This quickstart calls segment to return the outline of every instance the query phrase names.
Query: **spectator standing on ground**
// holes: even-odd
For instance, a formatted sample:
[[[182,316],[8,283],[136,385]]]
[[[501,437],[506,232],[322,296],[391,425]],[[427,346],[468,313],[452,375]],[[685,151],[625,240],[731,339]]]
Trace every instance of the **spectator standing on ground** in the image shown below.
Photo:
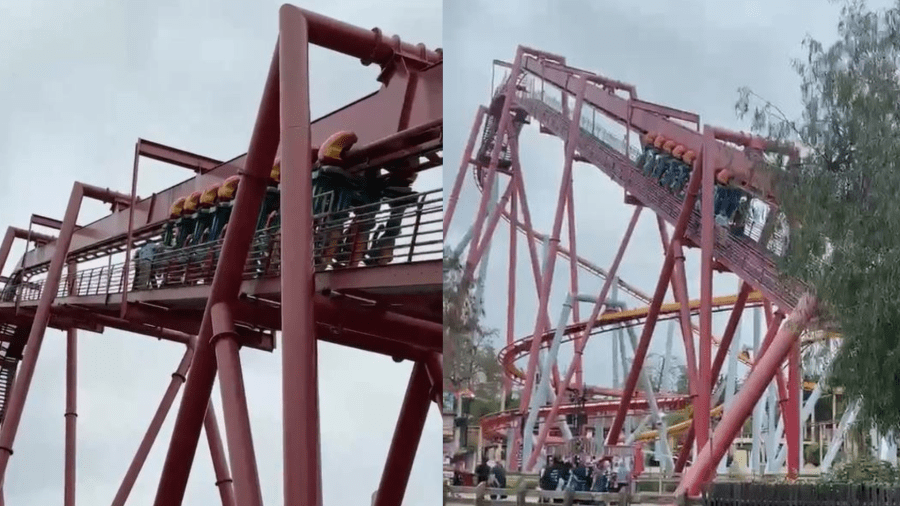
[[[476,467],[475,471],[476,479],[476,486],[481,483],[488,481],[491,473],[491,469],[488,463],[488,459],[484,456],[480,465]]]

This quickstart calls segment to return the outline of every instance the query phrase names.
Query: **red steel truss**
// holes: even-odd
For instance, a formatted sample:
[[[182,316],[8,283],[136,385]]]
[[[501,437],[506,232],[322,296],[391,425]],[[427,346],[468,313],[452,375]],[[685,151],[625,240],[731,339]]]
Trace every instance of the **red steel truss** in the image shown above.
[[[575,355],[565,371],[553,368],[551,381],[556,394],[537,416],[544,421],[531,454],[522,456],[522,468],[533,467],[559,415],[574,412],[568,392],[573,391],[585,398],[614,395],[619,401],[588,401],[578,409],[587,415],[615,412],[606,443],[618,444],[627,415],[647,411],[648,404],[636,387],[656,323],[661,317],[679,318],[687,359],[691,398],[660,396],[658,405],[673,408],[685,403],[693,404],[693,423],[682,442],[676,471],[684,468],[696,439],[696,454],[678,492],[696,494],[720,461],[765,388],[775,379],[783,402],[790,474],[798,473],[800,388],[798,335],[814,315],[816,303],[802,285],[781,277],[773,256],[784,251],[771,245],[783,239],[771,230],[777,214],[776,190],[781,171],[762,162],[764,153],[783,153],[796,160],[796,148],[765,139],[701,124],[698,115],[641,100],[633,86],[567,65],[564,57],[520,46],[512,63],[495,61],[507,74],[487,106],[478,110],[449,199],[444,221],[445,229],[451,224],[466,173],[473,167],[476,185],[482,192],[468,244],[463,282],[470,283],[501,218],[511,223],[507,345],[499,355],[507,376],[506,391],[516,382],[523,384],[518,408],[484,418],[482,427],[499,435],[501,427],[515,427],[509,455],[515,455],[537,381],[539,351],[553,340],[548,302],[557,255],[568,259],[570,267],[569,294],[578,297],[577,272],[579,267],[606,278],[589,318],[579,319],[576,304],[570,307],[576,323],[564,330],[564,341],[574,342]],[[575,160],[592,164],[625,190],[625,204],[635,206],[632,219],[608,271],[577,256],[572,169]],[[562,172],[551,233],[545,235],[533,231],[518,152],[519,132],[527,122],[539,123],[541,131],[564,140]],[[629,320],[642,320],[643,326],[622,391],[584,385],[580,362],[594,327]],[[745,306],[765,306],[769,330],[741,391],[713,430],[711,396]],[[618,269],[643,208],[655,214],[666,258],[652,296],[619,279]],[[745,195],[769,206],[768,220],[758,237],[732,233],[713,219],[716,188],[739,188]],[[512,329],[516,305],[516,231],[525,234],[539,301],[533,333],[515,342]],[[674,192],[640,166],[644,157],[658,153],[682,164],[687,172],[682,185]],[[699,248],[701,254],[699,304],[689,309],[684,248]],[[618,321],[607,300],[615,279],[619,288],[649,306],[639,315],[623,315]],[[712,270],[735,273],[743,282],[739,294],[725,304],[712,297]],[[712,336],[713,307],[727,308],[732,312],[722,338]],[[595,124],[598,118],[621,127],[625,139],[613,136]],[[663,309],[663,298],[671,285],[675,298],[674,308]],[[488,213],[493,185],[500,185],[495,210]],[[564,220],[569,231],[567,249],[560,245]],[[547,241],[543,266],[535,241]],[[524,373],[513,365],[518,357],[528,360]],[[691,323],[690,313],[699,312],[699,329]],[[788,382],[784,377],[784,362],[789,362]],[[476,147],[479,131],[483,134],[480,148]],[[713,361],[713,344],[720,345]],[[519,465],[510,457],[510,467]]]
[[[206,431],[223,505],[262,505],[239,353],[242,347],[272,351],[278,330],[283,351],[284,504],[322,504],[317,387],[317,338],[415,363],[374,504],[401,504],[430,403],[440,405],[441,375],[441,190],[415,193],[405,208],[392,205],[390,217],[379,203],[352,208],[342,217],[314,214],[311,177],[316,152],[332,135],[345,130],[355,134],[356,143],[343,153],[344,169],[350,173],[412,174],[442,165],[442,54],[375,29],[363,29],[285,4],[280,10],[277,40],[247,154],[225,163],[142,139],[136,144],[133,177],[136,183],[140,156],[194,170],[196,177],[144,199],[137,196],[135,184],[128,194],[76,182],[62,221],[35,215],[31,224],[59,229],[58,238],[10,226],[0,245],[0,270],[6,262],[14,239],[31,244],[12,276],[5,278],[0,303],[0,487],[13,452],[15,439],[47,327],[65,329],[68,334],[65,505],[75,504],[76,343],[78,329],[101,333],[107,326],[181,343],[187,348],[113,503],[124,504],[182,383],[184,390],[154,504],[181,505],[202,428]],[[223,237],[153,257],[155,267],[144,281],[136,268],[139,249],[160,240],[175,201],[197,190],[220,186],[236,177],[239,181]],[[380,90],[314,121],[310,116],[308,52],[311,43],[380,66]],[[398,230],[390,247],[365,250],[369,263],[358,261],[370,240],[362,225],[352,225],[343,233],[350,260],[325,267],[319,261],[332,247],[321,231],[342,228],[352,210],[354,223]],[[257,220],[277,157],[280,164],[280,227],[258,227]],[[88,225],[76,226],[80,206],[87,197],[111,204],[112,214]],[[229,457],[227,461],[210,392],[217,375],[221,385],[223,417]],[[89,267],[87,261],[108,259],[102,267]]]

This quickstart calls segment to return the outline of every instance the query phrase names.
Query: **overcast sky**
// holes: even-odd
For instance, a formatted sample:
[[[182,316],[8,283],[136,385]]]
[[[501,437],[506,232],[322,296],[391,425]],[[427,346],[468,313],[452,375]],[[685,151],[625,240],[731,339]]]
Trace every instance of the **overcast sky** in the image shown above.
[[[721,1],[637,2],[626,0],[553,2],[549,0],[533,0],[526,9],[513,0],[480,1],[476,16],[471,2],[446,2],[444,11],[447,76],[460,76],[447,85],[446,112],[448,169],[444,173],[445,188],[451,188],[478,105],[487,104],[492,84],[492,59],[512,61],[519,44],[566,56],[568,64],[635,85],[639,98],[700,114],[702,122],[744,131],[750,126],[733,113],[739,87],[746,85],[793,116],[800,111],[799,79],[791,68],[791,59],[805,56],[801,43],[807,33],[827,44],[835,39],[840,5],[821,0],[783,2],[776,0]],[[577,162],[574,167],[577,243],[578,253],[606,269],[610,266],[634,208],[622,203],[622,190],[595,167]],[[546,234],[551,232],[563,162],[563,143],[555,137],[539,134],[535,125],[522,132],[520,153],[534,228]],[[656,222],[651,212],[643,212],[619,272],[621,277],[652,295],[662,266],[663,253]],[[509,257],[509,229],[502,221],[493,239],[486,286],[487,324],[506,335],[507,273]],[[532,334],[535,324],[537,297],[524,237],[519,235],[515,332],[517,338]],[[447,242],[455,246],[472,222],[481,195],[467,175],[455,218],[446,234]],[[610,385],[609,340],[599,337],[587,347],[585,378],[590,384]],[[562,301],[569,289],[568,262],[557,261],[549,312],[555,327]],[[695,251],[688,254],[689,297],[699,297],[699,254]],[[715,275],[714,290],[717,295],[735,294],[738,282],[733,275]],[[581,273],[579,291],[597,296],[603,281]],[[658,326],[651,349],[663,354],[667,324]],[[744,317],[742,339],[744,345],[752,345],[751,318]],[[724,313],[714,318],[719,336],[729,313]],[[561,359],[567,366],[572,345],[560,350]],[[680,336],[676,333],[674,349],[684,357]],[[583,303],[580,314],[586,319],[592,307]],[[562,245],[568,244],[566,228],[562,228]]]
[[[277,34],[279,1],[204,1],[114,2],[106,0],[32,0],[0,3],[0,226],[27,226],[31,212],[61,219],[72,184],[76,180],[125,192],[130,189],[134,142],[140,137],[224,160],[246,151]],[[109,330],[102,335],[79,334],[78,504],[109,504],[183,353],[181,346]],[[378,484],[412,364],[396,364],[388,358],[321,343],[319,369],[324,495],[326,505],[368,504]],[[62,501],[65,388],[65,334],[48,330],[5,482],[6,505],[58,504]],[[282,505],[281,354],[246,350],[241,355],[265,505]],[[433,0],[393,0],[386,2],[309,0],[299,6],[366,28],[376,27],[433,49],[442,45],[441,3]],[[376,67],[362,67],[358,60],[315,49],[310,53],[312,117],[318,117],[378,88]],[[410,480],[405,505],[433,505],[440,499],[441,427],[439,414],[432,407]],[[179,396],[127,504],[138,506],[152,504]],[[184,504],[213,505],[220,504],[205,437],[201,438]],[[140,195],[163,189],[190,176],[185,170],[142,160]],[[78,221],[85,224],[106,214],[103,206],[87,202]],[[419,180],[422,190],[440,187],[438,170]],[[214,396],[224,437],[220,397],[216,389]],[[23,250],[13,250],[6,273]]]

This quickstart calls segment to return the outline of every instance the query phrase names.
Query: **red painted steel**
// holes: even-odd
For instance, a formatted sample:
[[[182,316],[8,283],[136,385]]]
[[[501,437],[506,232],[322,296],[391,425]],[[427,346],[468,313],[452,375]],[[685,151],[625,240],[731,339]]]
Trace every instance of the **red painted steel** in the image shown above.
[[[179,390],[181,386],[186,380],[186,376],[191,365],[191,360],[194,352],[192,347],[188,347],[172,378],[166,391],[130,466],[129,467],[111,506],[124,506],[151,449]]]
[[[0,271],[16,238],[34,243],[0,289],[0,341],[10,343],[0,364],[0,389],[12,388],[6,403],[0,403],[0,481],[1,485],[47,326],[68,331],[65,504],[74,504],[76,329],[102,332],[107,326],[188,345],[188,349],[168,388],[112,504],[124,504],[182,382],[185,386],[154,504],[176,505],[182,502],[201,431],[205,428],[222,505],[262,504],[240,364],[239,347],[273,350],[275,331],[283,331],[284,504],[322,504],[316,350],[318,338],[416,363],[385,467],[378,504],[399,504],[405,494],[405,476],[409,475],[430,400],[441,406],[440,260],[434,258],[442,240],[433,238],[442,211],[439,194],[417,191],[411,208],[414,225],[401,224],[395,244],[370,257],[378,266],[337,265],[315,271],[312,222],[311,157],[332,133],[350,128],[360,141],[344,158],[352,173],[407,164],[413,173],[442,165],[442,54],[382,33],[379,29],[363,29],[288,5],[281,7],[279,36],[247,154],[226,163],[141,139],[135,147],[131,195],[76,182],[62,222],[34,214],[31,223],[60,229],[58,238],[10,226],[0,244]],[[239,174],[240,182],[223,239],[179,250],[146,281],[139,281],[136,250],[160,236],[174,200]],[[307,53],[311,43],[381,66],[380,90],[317,120],[310,119]],[[140,155],[195,170],[194,178],[142,200],[136,195]],[[256,219],[276,155],[281,160],[281,220],[292,225],[276,232],[256,230]],[[91,224],[76,226],[78,212],[84,197],[111,203],[113,213]],[[229,469],[209,393],[218,372],[222,390],[223,410],[231,464]],[[106,265],[63,275],[62,268],[104,257]],[[170,282],[172,257],[181,262],[180,282]],[[386,221],[376,206],[372,222],[386,226]],[[112,265],[112,256],[124,252],[125,264]],[[352,209],[356,218],[363,215],[360,207]],[[261,236],[268,248],[260,253]]]
[[[225,426],[233,478],[233,486],[237,504],[252,506],[262,505],[262,496],[253,444],[241,366],[232,318],[226,302],[220,302],[210,308],[213,332],[212,342],[219,371]]]
[[[618,250],[609,271],[611,277],[607,277],[595,303],[588,321],[596,321],[606,304],[607,297],[634,230],[641,213],[644,207],[636,206]],[[547,416],[547,420],[554,420],[558,414],[560,405],[565,397],[565,391],[579,362],[578,360],[573,360],[570,365],[563,380],[558,385],[555,399]],[[535,464],[540,454],[540,450],[553,424],[545,423],[542,427],[532,453],[525,468],[527,470],[531,469]],[[580,337],[575,342],[575,358],[583,355],[585,345],[590,336],[590,328],[586,326]]]
[[[780,276],[771,253],[745,236],[728,232],[713,221],[716,184],[742,188],[750,197],[756,197],[777,208],[778,171],[761,163],[760,151],[787,153],[796,159],[796,148],[757,137],[701,124],[698,115],[637,99],[633,86],[566,65],[564,58],[544,55],[520,46],[512,63],[494,62],[510,71],[491,98],[491,106],[479,109],[450,199],[455,209],[465,172],[473,166],[477,188],[482,191],[465,266],[465,282],[470,282],[501,217],[510,223],[511,240],[507,310],[507,344],[498,354],[505,373],[504,392],[516,384],[523,385],[519,408],[487,416],[482,421],[482,433],[500,443],[509,427],[521,428],[537,381],[537,360],[539,348],[548,346],[554,334],[547,318],[554,262],[566,248],[559,244],[563,216],[568,222],[569,293],[578,293],[577,267],[586,268],[589,262],[577,256],[574,205],[569,185],[571,160],[593,164],[625,189],[626,203],[647,207],[656,214],[666,257],[652,298],[621,281],[618,285],[650,306],[643,315],[622,318],[644,324],[624,388],[620,391],[584,385],[580,374],[584,340],[600,323],[596,321],[615,270],[586,269],[607,278],[592,317],[563,329],[563,342],[574,342],[575,354],[562,378],[553,377],[556,399],[539,409],[539,420],[555,420],[561,414],[616,412],[606,440],[609,445],[619,442],[626,417],[646,413],[646,401],[638,399],[637,382],[669,285],[677,302],[689,301],[684,247],[700,248],[699,328],[690,322],[692,310],[685,305],[666,313],[679,318],[686,351],[692,397],[662,398],[660,404],[669,408],[691,402],[694,412],[693,425],[683,440],[677,467],[683,467],[696,437],[700,448],[726,448],[733,440],[729,424],[750,414],[731,408],[716,426],[716,438],[710,438],[712,395],[751,292],[757,290],[779,307],[781,318],[793,307],[797,308],[790,316],[802,319],[804,286]],[[526,115],[545,132],[564,140],[565,154],[552,231],[545,236],[532,229],[523,177],[518,161],[517,136]],[[634,166],[629,141],[634,134],[641,138],[652,132],[670,141],[678,154],[691,150],[698,156],[688,162],[693,169],[682,201],[650,180]],[[753,361],[753,378],[760,378],[760,367],[770,367],[786,405],[782,415],[791,421],[786,433],[794,455],[799,455],[798,406],[793,386],[799,385],[799,372],[792,366],[794,376],[785,381],[779,367],[785,357],[774,344],[780,320],[774,316],[766,342]],[[538,299],[535,328],[531,336],[512,341],[517,294],[516,282],[517,252],[513,239],[517,230],[526,234]],[[712,334],[712,314],[722,302],[713,302],[713,270],[730,271],[743,280],[721,340]],[[593,129],[595,117],[602,116],[625,128],[624,145],[621,138],[600,139]],[[491,188],[503,176],[509,177],[508,186],[492,216],[486,213]],[[523,463],[526,470],[534,465],[555,423],[543,423],[533,452]],[[719,459],[703,455],[691,469],[695,485],[709,480],[708,470],[696,471],[697,466],[717,464]],[[534,240],[548,241],[549,261],[541,267]],[[592,404],[590,396],[619,395],[619,401]],[[476,157],[473,136],[483,128],[482,146]],[[569,400],[569,393],[588,395],[585,406]],[[563,96],[552,98],[554,105],[544,100],[545,87]],[[514,430],[513,448],[519,448],[520,430]],[[578,116],[585,105],[592,116],[583,120]],[[514,363],[520,358],[528,362],[524,372]],[[605,317],[603,325],[622,323]],[[665,223],[675,226],[670,238]],[[696,131],[678,122],[694,123]],[[720,346],[713,359],[712,345]],[[700,338],[694,350],[694,333]],[[620,253],[628,238],[619,243]],[[615,91],[627,92],[627,99]],[[553,445],[562,442],[555,435]],[[502,154],[505,165],[498,164]]]
[[[315,334],[313,305],[314,279],[312,247],[312,224],[310,166],[310,160],[305,154],[310,150],[308,55],[309,44],[306,21],[300,12],[284,7],[280,13],[280,110],[282,163],[285,168],[282,183],[285,193],[295,196],[283,204],[284,221],[295,225],[285,229],[281,252],[284,262],[282,277],[282,372],[284,464],[284,504],[322,504],[320,459],[320,451],[317,445],[319,430],[317,367],[317,343]],[[288,452],[288,448],[299,448],[297,452]]]
[[[389,454],[373,506],[387,506],[398,505],[402,502],[411,472],[415,454],[421,438],[430,403],[430,382],[424,362],[417,362],[413,367],[403,404],[390,447]]]
[[[816,298],[808,294],[803,297],[798,305],[790,315],[773,339],[769,352],[762,356],[734,399],[731,410],[726,411],[716,430],[715,435],[698,453],[696,461],[687,471],[675,495],[681,495],[687,492],[693,495],[697,494],[699,486],[708,480],[709,475],[724,455],[733,440],[761,396],[773,379],[775,371],[779,368],[795,343],[799,334],[818,309]]]
[[[709,412],[711,407],[711,379],[712,312],[711,308],[713,267],[713,246],[715,241],[714,212],[714,199],[715,181],[714,166],[715,160],[710,147],[715,144],[710,127],[706,126],[704,130],[704,141],[700,168],[702,198],[701,205],[701,246],[700,295],[701,301],[700,318],[700,334],[697,375],[699,380],[696,393],[693,423],[698,447],[704,446],[708,440],[711,424]]]
[[[240,270],[236,267],[245,263],[254,229],[256,214],[261,205],[267,176],[275,156],[277,145],[277,111],[278,49],[276,49],[266,82],[259,114],[252,134],[247,163],[239,185],[223,244],[198,337],[197,346],[188,376],[156,495],[155,506],[178,505],[182,502],[208,401],[216,375],[215,355],[210,340],[213,331],[210,310],[216,303],[236,301],[240,288]]]
[[[204,421],[204,431],[206,433],[216,478],[216,485],[219,489],[222,506],[237,506],[234,492],[233,483],[229,469],[223,445],[213,404],[210,401]]]
[[[800,419],[802,399],[800,365],[800,343],[798,338],[790,348],[788,359],[788,380],[787,385],[788,393],[787,402],[783,409],[784,427],[784,432],[787,443],[787,473],[790,478],[796,478],[800,471],[800,453],[803,449],[800,431]]]
[[[478,134],[481,128],[484,117],[487,111],[486,107],[480,106],[476,115],[476,119],[472,127],[463,155],[460,169],[457,175],[447,202],[447,208],[443,220],[443,229],[447,230],[453,218],[466,173],[466,168],[471,162],[472,158],[472,154]]]

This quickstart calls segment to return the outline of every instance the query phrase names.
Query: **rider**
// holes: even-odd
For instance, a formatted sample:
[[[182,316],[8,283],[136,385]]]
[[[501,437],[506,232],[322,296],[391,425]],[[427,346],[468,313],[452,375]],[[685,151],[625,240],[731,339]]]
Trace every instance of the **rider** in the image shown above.
[[[390,208],[389,219],[376,230],[376,236],[373,242],[372,253],[366,263],[385,265],[393,260],[396,238],[401,234],[402,222],[406,209],[416,201],[416,194],[411,187],[417,178],[417,173],[406,171],[390,175],[385,184],[384,196]]]
[[[317,219],[317,227],[315,251],[318,265],[326,266],[331,263],[339,249],[345,222],[349,216],[353,188],[350,175],[343,167],[345,163],[344,156],[346,152],[358,139],[354,132],[340,131],[328,138],[317,151],[317,162],[312,173],[313,193],[313,214]]]

